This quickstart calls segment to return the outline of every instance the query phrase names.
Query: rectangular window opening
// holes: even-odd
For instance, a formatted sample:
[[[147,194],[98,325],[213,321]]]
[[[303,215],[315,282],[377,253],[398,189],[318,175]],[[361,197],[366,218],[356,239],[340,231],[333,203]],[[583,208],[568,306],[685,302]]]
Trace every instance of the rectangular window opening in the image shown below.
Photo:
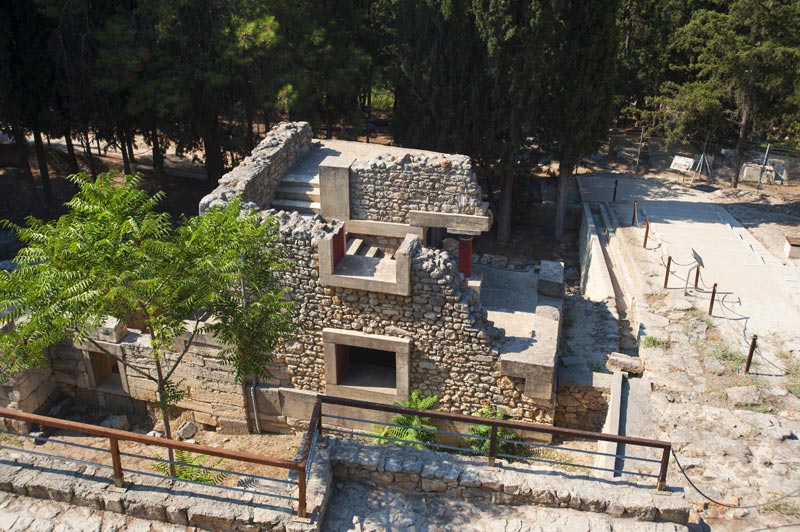
[[[118,361],[113,357],[104,353],[94,352],[90,352],[91,369],[97,390],[118,394],[126,394],[123,384]]]
[[[397,368],[396,353],[389,351],[336,344],[336,360],[338,380],[336,384],[346,386],[362,388],[381,393],[396,393]]]

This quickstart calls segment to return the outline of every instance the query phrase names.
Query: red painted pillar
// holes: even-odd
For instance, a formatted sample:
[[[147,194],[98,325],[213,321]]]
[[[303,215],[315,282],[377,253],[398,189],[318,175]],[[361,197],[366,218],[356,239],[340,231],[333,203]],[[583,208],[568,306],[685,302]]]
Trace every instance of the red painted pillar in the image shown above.
[[[471,236],[459,235],[459,271],[466,277],[471,276],[472,250],[473,237]]]

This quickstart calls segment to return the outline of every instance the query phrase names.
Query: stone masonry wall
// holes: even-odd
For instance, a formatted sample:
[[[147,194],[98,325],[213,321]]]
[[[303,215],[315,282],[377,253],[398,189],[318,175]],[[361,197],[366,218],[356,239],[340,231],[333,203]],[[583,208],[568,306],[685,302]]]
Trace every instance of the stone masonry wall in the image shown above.
[[[387,154],[368,161],[356,160],[350,168],[350,211],[352,219],[402,223],[409,223],[408,212],[413,210],[474,215],[487,215],[488,205],[481,200],[481,190],[475,177],[469,157],[461,155],[441,154],[406,154],[400,157]]]
[[[610,391],[605,389],[569,383],[559,383],[557,391],[556,425],[562,427],[602,432],[607,416],[610,397]]]
[[[201,423],[221,427],[226,432],[237,432],[246,431],[245,404],[240,385],[235,382],[233,370],[221,363],[219,346],[208,336],[200,334],[196,338],[174,374],[172,382],[180,383],[179,387],[187,393],[187,397],[178,403],[177,407],[193,411],[195,420]],[[93,393],[81,349],[98,352],[109,352],[124,358],[129,366],[125,368],[130,398],[153,403],[157,401],[157,388],[154,382],[144,377],[136,369],[155,376],[155,369],[151,352],[149,335],[142,335],[132,331],[119,343],[88,341],[77,347],[67,344],[57,345],[51,358],[56,383],[66,393],[84,398]],[[176,356],[177,351],[166,354],[164,367],[169,367]],[[179,339],[174,347],[176,351],[183,348],[183,340]]]
[[[292,268],[283,273],[283,282],[296,302],[298,333],[276,352],[276,362],[286,367],[286,379],[280,379],[279,385],[325,393],[324,355],[321,328],[326,327],[355,330],[365,333],[411,338],[413,343],[410,359],[410,387],[426,395],[439,395],[441,409],[471,414],[487,402],[503,407],[514,418],[547,423],[552,423],[551,405],[539,405],[521,394],[522,386],[513,384],[499,373],[498,352],[491,347],[499,332],[487,319],[486,310],[481,307],[477,293],[468,287],[447,252],[418,246],[412,257],[413,296],[403,296],[324,286],[318,284],[318,259],[316,244],[321,235],[338,230],[339,224],[328,224],[319,217],[312,219],[282,212],[278,214],[283,249],[292,259]]]
[[[244,161],[221,178],[216,189],[202,199],[198,208],[201,214],[212,207],[222,207],[238,196],[242,196],[244,202],[252,202],[263,208],[271,203],[277,186],[283,176],[293,164],[309,151],[311,145],[312,133],[309,123],[304,122],[282,122],[270,130],[267,135]]]

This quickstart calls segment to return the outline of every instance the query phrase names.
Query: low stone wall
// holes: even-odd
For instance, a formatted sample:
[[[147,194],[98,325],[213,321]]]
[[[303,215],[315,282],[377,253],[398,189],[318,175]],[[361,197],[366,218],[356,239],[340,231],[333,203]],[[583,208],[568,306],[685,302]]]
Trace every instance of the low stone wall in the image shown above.
[[[26,370],[8,378],[0,387],[0,407],[18,410],[26,412],[36,412],[46,403],[56,388],[53,372],[49,363],[45,363],[43,367],[37,370]],[[15,430],[27,430],[26,423],[12,420],[2,420],[6,426]]]
[[[579,253],[581,272],[581,294],[587,299],[593,301],[610,301],[616,299],[609,271],[605,259],[593,215],[588,204],[584,203],[582,208],[583,212],[579,235]]]
[[[368,161],[358,160],[350,166],[350,215],[352,219],[402,223],[409,223],[409,211],[413,210],[485,216],[489,206],[481,200],[481,190],[473,171],[471,160],[467,156],[447,154],[407,154],[400,156],[387,154]]]
[[[297,500],[297,485],[272,482],[268,485],[259,479],[251,492],[233,491],[210,485],[189,484],[178,480],[126,473],[126,488],[116,489],[110,481],[111,469],[30,455],[16,451],[0,450],[0,489],[20,495],[63,502],[78,506],[125,514],[133,517],[220,532],[236,531],[314,532],[319,530],[330,490],[331,469],[326,450],[320,447],[311,468],[307,492],[307,520],[296,520]]]
[[[555,421],[555,425],[559,427],[571,428],[598,432],[602,432],[608,412],[610,397],[610,390],[606,389],[565,382],[560,382],[557,389],[557,401]]]
[[[274,196],[276,188],[283,176],[311,147],[312,133],[310,125],[305,122],[282,122],[270,130],[267,135],[244,161],[221,178],[217,188],[201,200],[198,211],[202,214],[211,207],[221,207],[240,195],[244,202],[251,202],[263,208],[269,206]]]
[[[460,457],[451,454],[391,445],[382,445],[327,436],[327,445],[335,478],[354,480],[378,487],[390,485],[405,490],[439,493],[452,498],[485,501],[494,504],[533,504],[546,507],[565,508],[608,514],[615,517],[627,517],[644,521],[667,521],[682,524],[688,523],[689,505],[681,492],[657,492],[654,485],[651,489],[637,487],[625,481],[611,481],[593,478],[577,473],[566,474],[558,470],[516,462],[510,465],[499,459],[499,467],[486,467],[485,459]]]

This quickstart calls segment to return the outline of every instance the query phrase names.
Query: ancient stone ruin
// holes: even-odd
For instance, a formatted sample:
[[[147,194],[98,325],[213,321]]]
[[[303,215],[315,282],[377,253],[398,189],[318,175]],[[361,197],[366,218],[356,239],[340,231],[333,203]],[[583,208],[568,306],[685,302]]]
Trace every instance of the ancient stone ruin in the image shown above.
[[[281,123],[272,130],[247,159],[221,179],[219,186],[199,203],[200,213],[242,196],[246,206],[277,217],[280,229],[280,243],[292,265],[280,275],[296,306],[297,332],[274,353],[271,381],[248,384],[247,389],[234,382],[233,373],[219,362],[219,348],[212,337],[199,335],[175,376],[189,394],[178,406],[193,412],[197,422],[229,431],[249,431],[255,416],[261,427],[281,428],[309,419],[316,393],[387,403],[406,399],[412,390],[440,397],[440,409],[472,414],[488,403],[519,420],[553,424],[556,408],[555,364],[562,309],[563,266],[552,262],[520,272],[472,263],[472,238],[490,229],[492,220],[468,157],[338,140],[314,140],[308,123]],[[53,348],[49,366],[22,380],[115,408],[141,409],[144,402],[156,400],[154,386],[108,356],[111,351],[142,371],[149,371],[149,337],[112,319],[92,340]],[[49,396],[16,391],[17,398],[25,394],[25,410],[35,410]],[[9,386],[2,405],[15,405]],[[175,350],[182,349],[185,338],[176,340]]]

